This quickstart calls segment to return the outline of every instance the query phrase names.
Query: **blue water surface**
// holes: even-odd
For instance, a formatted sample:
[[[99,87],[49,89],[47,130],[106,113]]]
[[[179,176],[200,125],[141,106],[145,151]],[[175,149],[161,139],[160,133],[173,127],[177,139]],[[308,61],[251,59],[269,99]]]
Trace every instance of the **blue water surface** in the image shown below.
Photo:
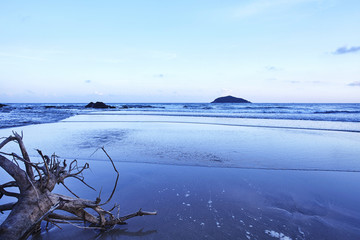
[[[0,128],[7,128],[35,124],[56,122],[77,114],[83,114],[88,112],[119,111],[123,113],[134,114],[149,114],[179,116],[210,117],[235,118],[272,119],[302,120],[323,121],[352,122],[360,122],[360,103],[351,103],[305,104],[275,103],[226,104],[196,103],[108,103],[116,108],[108,109],[93,109],[85,108],[85,103],[7,103],[6,106],[0,108]]]

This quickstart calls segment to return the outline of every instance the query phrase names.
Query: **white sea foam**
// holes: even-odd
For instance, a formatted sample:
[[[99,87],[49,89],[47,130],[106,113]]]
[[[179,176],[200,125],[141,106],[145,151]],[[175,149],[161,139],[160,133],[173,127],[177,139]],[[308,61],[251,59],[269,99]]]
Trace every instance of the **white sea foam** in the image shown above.
[[[282,240],[291,240],[293,239],[289,237],[284,235],[285,234],[281,233],[271,230],[265,230],[265,233],[274,238],[276,238]]]

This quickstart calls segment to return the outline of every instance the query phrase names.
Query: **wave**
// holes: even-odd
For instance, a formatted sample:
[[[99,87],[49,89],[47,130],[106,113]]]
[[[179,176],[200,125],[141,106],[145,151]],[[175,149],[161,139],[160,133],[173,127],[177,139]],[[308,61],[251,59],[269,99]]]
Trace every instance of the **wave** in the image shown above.
[[[63,122],[88,123],[100,122],[101,123],[130,123],[128,122],[136,123],[156,123],[179,124],[190,124],[207,125],[220,126],[245,127],[260,128],[289,129],[293,130],[326,131],[341,132],[345,132],[360,133],[360,129],[358,128],[349,129],[343,128],[338,128],[341,126],[336,125],[332,125],[324,126],[321,122],[312,124],[312,126],[304,125],[278,125],[285,123],[263,122],[261,125],[261,122],[253,123],[248,122],[240,123],[213,122],[208,122],[200,120],[201,121],[193,121],[189,120],[187,121],[182,119],[180,120],[103,120],[99,121],[95,120],[75,120],[70,119],[66,120],[63,120]],[[165,115],[158,115],[161,116],[167,116]],[[96,115],[95,113],[90,115]],[[261,120],[260,118],[256,120]]]
[[[263,107],[245,107],[245,109],[292,109],[291,107],[279,106],[267,106]]]
[[[292,120],[311,121],[340,122],[360,122],[360,115],[356,117],[341,116],[333,117],[324,117],[321,115],[294,113],[284,113],[280,114],[276,113],[249,113],[245,112],[223,113],[214,112],[210,113],[206,112],[148,112],[144,111],[138,112],[133,112],[129,111],[127,112],[119,112],[118,115],[137,115],[160,116],[185,117],[201,117],[220,118],[243,119],[255,119],[278,120]],[[112,112],[100,112],[97,114],[104,115],[112,115],[117,114],[116,111]],[[89,113],[93,115],[98,113]],[[86,112],[81,114],[87,114]]]
[[[349,114],[356,114],[360,113],[360,111],[354,110],[356,111],[342,110],[331,110],[329,111],[317,111],[313,113],[316,114],[340,114],[344,113]]]
[[[8,104],[0,108],[0,128],[6,128],[34,124],[57,122],[76,114],[99,113],[101,114],[109,112],[113,113],[130,114],[176,116],[224,118],[269,119],[302,120],[336,122],[360,122],[360,104],[263,104],[218,104],[214,105],[209,103],[110,103],[117,108],[111,109],[85,109],[85,104],[75,103],[43,103],[39,104],[27,103],[19,103],[17,104]]]

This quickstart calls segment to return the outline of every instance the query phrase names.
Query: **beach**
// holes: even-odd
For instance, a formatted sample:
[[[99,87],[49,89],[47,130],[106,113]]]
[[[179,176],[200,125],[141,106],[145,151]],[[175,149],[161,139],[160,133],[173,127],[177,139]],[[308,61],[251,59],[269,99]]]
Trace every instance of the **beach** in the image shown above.
[[[183,240],[229,239],[252,240],[360,240],[360,32],[353,27],[360,21],[360,1],[280,0],[216,1],[21,1],[0,1],[0,240],[126,239]]]
[[[24,132],[24,140],[31,158],[37,159],[36,148],[47,154],[55,153],[61,158],[70,160],[77,159],[82,163],[89,162],[91,168],[85,174],[86,181],[98,190],[102,189],[102,199],[106,199],[112,190],[116,175],[108,159],[99,148],[103,146],[115,162],[120,174],[119,184],[108,209],[116,203],[120,204],[120,215],[125,215],[141,208],[147,211],[158,211],[158,215],[140,217],[129,220],[127,225],[121,226],[104,233],[61,225],[62,230],[54,227],[37,235],[31,239],[112,239],[116,238],[147,239],[356,239],[360,237],[360,186],[356,183],[360,181],[359,148],[359,132],[353,128],[337,128],[338,123],[314,123],[309,128],[309,122],[303,121],[297,123],[271,120],[267,121],[212,117],[175,116],[136,114],[121,114],[117,112],[97,112],[77,115],[55,123],[0,129],[0,136],[9,136],[12,130]],[[71,181],[67,185],[82,198],[95,199],[99,193],[87,188],[79,182]],[[17,151],[15,144],[2,149],[7,152]],[[67,190],[59,186],[54,191],[69,195]],[[1,222],[7,215],[0,215]]]

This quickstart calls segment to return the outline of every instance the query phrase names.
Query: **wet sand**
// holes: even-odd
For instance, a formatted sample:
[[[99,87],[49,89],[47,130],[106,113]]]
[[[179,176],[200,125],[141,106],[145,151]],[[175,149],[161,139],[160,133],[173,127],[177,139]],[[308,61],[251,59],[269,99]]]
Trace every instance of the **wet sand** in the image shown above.
[[[252,127],[233,125],[218,125],[226,122],[230,119],[216,119],[212,122],[202,121],[202,118],[192,118],[160,116],[78,115],[58,123],[34,125],[13,129],[19,131],[24,130],[24,141],[31,156],[38,156],[35,149],[39,148],[46,153],[55,153],[65,159],[104,160],[102,152],[93,152],[103,145],[108,150],[115,161],[128,162],[157,163],[179,165],[268,169],[289,169],[345,171],[360,171],[359,159],[360,153],[360,133],[356,132],[333,131],[323,130],[262,127]],[[0,136],[9,136],[12,129],[0,129]],[[5,151],[17,151],[17,146],[6,146]]]
[[[87,122],[83,121],[84,115],[58,123],[23,127],[15,130],[24,130],[24,139],[31,156],[36,156],[34,149],[39,148],[46,153],[56,152],[61,157],[69,159],[81,159],[90,163],[91,169],[85,176],[89,183],[99,190],[103,187],[102,196],[104,200],[111,192],[115,176],[110,163],[100,151],[92,154],[99,146],[104,146],[115,161],[120,173],[119,187],[109,207],[114,203],[120,203],[122,216],[142,208],[149,211],[157,210],[159,215],[142,217],[131,219],[126,226],[119,226],[108,232],[102,233],[65,226],[60,230],[55,227],[48,231],[34,237],[34,239],[119,239],[129,239],[303,239],[360,239],[360,187],[358,183],[360,179],[360,173],[351,171],[359,171],[359,133],[316,130],[270,128],[202,124],[141,121],[145,118],[138,117],[136,122],[131,121],[125,122],[115,118],[114,122],[94,121],[93,116],[86,116]],[[80,183],[70,181],[68,185],[83,198],[95,199],[99,194],[88,189]],[[10,135],[10,129],[1,129],[1,136]],[[58,187],[57,192],[69,194],[66,190]],[[17,150],[10,147],[6,151]],[[1,179],[5,175],[1,172]],[[2,215],[0,221],[6,216]]]
[[[159,215],[139,217],[129,220],[127,226],[120,226],[106,233],[79,229],[72,226],[66,226],[62,231],[55,227],[33,239],[62,239],[66,238],[77,239],[116,239],[138,239],[276,239],[276,235],[284,237],[280,239],[360,239],[360,207],[358,203],[360,199],[359,173],[310,172],[298,171],[251,170],[231,168],[219,168],[130,163],[117,163],[116,165],[120,173],[119,186],[109,207],[114,203],[120,203],[121,215],[137,211],[140,207],[149,211],[157,210]],[[115,178],[110,162],[90,161],[92,171],[86,174],[89,183],[99,189],[103,188],[102,198],[106,199],[112,189]],[[82,197],[94,199],[98,194],[75,182],[70,186]],[[60,188],[56,191],[68,194],[65,189]]]

